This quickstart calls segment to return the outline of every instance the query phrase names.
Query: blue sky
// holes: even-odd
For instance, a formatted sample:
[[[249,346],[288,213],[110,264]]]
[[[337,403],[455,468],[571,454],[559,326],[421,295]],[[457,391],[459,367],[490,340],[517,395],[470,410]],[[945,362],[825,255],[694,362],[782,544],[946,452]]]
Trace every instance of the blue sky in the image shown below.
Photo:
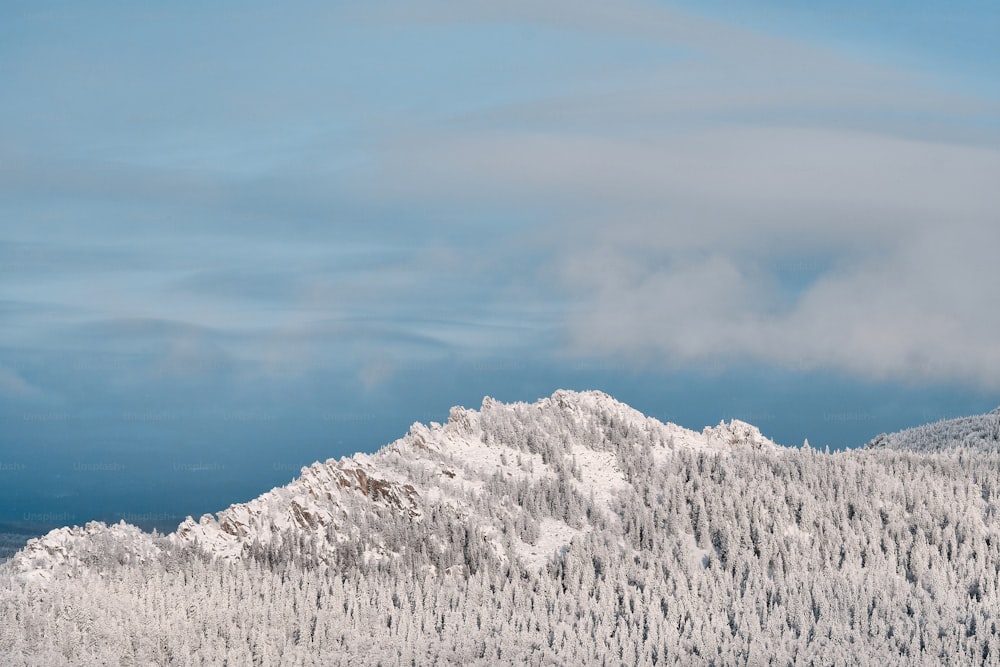
[[[485,393],[506,400],[533,400],[561,387],[602,389],[655,416],[695,428],[732,416],[755,422],[779,443],[854,446],[883,431],[1000,405],[1000,309],[994,307],[1000,242],[1000,12],[994,4],[711,2],[673,3],[522,2],[303,4],[292,10],[251,3],[148,8],[110,3],[3,3],[0,21],[0,522],[74,522],[119,516],[161,525],[254,496],[316,459],[372,449],[403,434],[411,422],[444,419],[451,404],[478,405]]]

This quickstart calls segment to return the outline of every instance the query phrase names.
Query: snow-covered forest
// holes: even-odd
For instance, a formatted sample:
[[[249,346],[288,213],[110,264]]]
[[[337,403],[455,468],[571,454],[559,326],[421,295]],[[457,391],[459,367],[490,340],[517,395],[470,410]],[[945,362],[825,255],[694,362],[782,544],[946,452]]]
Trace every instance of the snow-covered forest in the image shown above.
[[[929,452],[960,448],[968,448],[983,452],[1000,453],[1000,407],[986,414],[944,420],[903,430],[892,434],[881,434],[868,443],[867,448],[887,448],[923,452]]]
[[[948,429],[953,445],[934,452],[881,446],[833,453],[776,446],[752,426],[737,421],[696,432],[657,422],[598,392],[559,392],[534,404],[506,405],[487,399],[479,411],[453,409],[447,424],[415,425],[407,436],[376,453],[314,464],[291,484],[215,515],[187,521],[169,536],[149,535],[125,525],[62,529],[32,543],[0,568],[0,661],[9,665],[94,664],[134,665],[553,664],[577,665],[1000,664],[1000,459],[997,430],[974,441]]]

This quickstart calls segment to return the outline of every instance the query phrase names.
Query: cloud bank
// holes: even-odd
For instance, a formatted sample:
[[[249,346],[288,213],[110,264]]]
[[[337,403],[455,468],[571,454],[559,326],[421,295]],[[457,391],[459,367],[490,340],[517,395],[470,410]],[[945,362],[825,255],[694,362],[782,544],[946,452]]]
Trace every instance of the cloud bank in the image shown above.
[[[1000,159],[995,128],[998,107],[994,99],[946,91],[921,77],[837,56],[817,48],[648,9],[657,20],[637,22],[634,12],[561,21],[546,13],[541,19],[569,29],[604,31],[683,46],[688,57],[629,79],[624,91],[605,80],[607,90],[496,109],[462,129],[401,138],[381,158],[378,182],[396,195],[419,203],[454,198],[465,207],[491,206],[542,220],[545,231],[525,240],[544,245],[552,260],[541,268],[567,301],[563,335],[572,355],[616,358],[644,367],[712,367],[755,362],[795,369],[833,371],[864,379],[962,383],[993,388],[1000,386],[1000,311],[990,306],[1000,273],[997,261]]]
[[[746,363],[835,372],[859,378],[1000,387],[999,315],[990,307],[999,277],[1000,92],[988,85],[976,89],[848,52],[647,3],[388,3],[360,9],[309,7],[291,16],[260,7],[240,18],[207,8],[185,17],[99,9],[91,32],[64,39],[79,15],[7,13],[25,36],[6,42],[9,65],[0,74],[12,102],[0,115],[10,133],[0,140],[0,211],[7,222],[0,250],[7,278],[0,289],[6,327],[0,338],[8,367],[26,355],[70,350],[139,357],[150,377],[212,373],[291,378],[321,368],[350,369],[360,389],[373,389],[399,369],[441,360],[517,357],[624,363],[639,368],[717,368]],[[0,377],[5,392],[25,397],[41,393],[29,374]]]

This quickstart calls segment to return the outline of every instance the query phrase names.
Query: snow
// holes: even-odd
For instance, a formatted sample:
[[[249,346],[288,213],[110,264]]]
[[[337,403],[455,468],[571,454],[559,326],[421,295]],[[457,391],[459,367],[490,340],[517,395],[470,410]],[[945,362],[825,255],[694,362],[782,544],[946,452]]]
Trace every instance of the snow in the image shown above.
[[[857,450],[834,455],[778,447],[750,424],[736,420],[696,431],[646,418],[601,393],[559,392],[536,403],[505,406],[487,399],[482,413],[455,407],[444,424],[415,425],[407,435],[377,452],[312,464],[290,483],[213,515],[186,520],[170,539],[202,548],[222,561],[249,559],[248,544],[293,538],[246,568],[188,557],[126,524],[61,528],[31,543],[0,570],[0,642],[1,662],[23,664],[329,664],[453,663],[458,664],[649,664],[654,658],[685,665],[709,654],[728,664],[796,663],[837,664],[938,664],[944,654],[995,664],[996,643],[988,624],[997,605],[995,562],[1000,562],[996,457],[991,452],[926,453]],[[151,567],[118,567],[122,563],[152,560]]]
[[[195,544],[214,557],[231,561],[245,557],[245,549],[254,542],[267,545],[283,532],[299,530],[319,533],[332,544],[358,539],[357,513],[376,510],[397,512],[417,522],[431,506],[444,508],[463,518],[477,512],[475,500],[498,471],[510,481],[536,481],[556,475],[540,454],[483,438],[483,411],[505,411],[516,419],[537,419],[544,426],[568,419],[582,428],[614,422],[649,437],[655,462],[665,464],[681,449],[723,454],[737,446],[780,449],[751,425],[735,420],[698,432],[650,418],[603,393],[560,390],[536,403],[504,405],[486,397],[481,411],[452,407],[446,423],[413,424],[406,435],[376,452],[318,462],[302,469],[299,477],[248,502],[235,504],[215,515],[203,515],[197,522],[189,516],[168,538],[176,543]],[[101,534],[112,542],[121,542],[138,557],[149,557],[156,549],[149,537],[125,524],[109,527],[88,524],[86,528],[63,528],[30,543],[13,560],[15,569],[30,578],[44,578],[57,569],[65,569],[78,562],[77,547]],[[571,440],[566,458],[581,479],[572,481],[582,497],[593,497],[599,509],[610,510],[616,498],[630,487],[612,452]],[[541,520],[541,535],[534,546],[515,541],[516,555],[532,567],[543,565],[552,554],[591,527],[576,528],[547,516]],[[476,517],[500,558],[506,558],[500,528],[485,517]],[[372,558],[383,557],[377,547],[384,540],[376,533],[363,535]],[[526,511],[515,506],[504,509],[508,514]]]
[[[95,545],[102,554],[101,545],[115,544],[119,547],[117,557],[124,561],[144,562],[156,559],[160,551],[150,535],[122,521],[110,526],[100,522],[89,522],[84,526],[64,527],[53,530],[43,536],[29,540],[23,549],[8,562],[17,579],[24,582],[45,583],[60,575],[70,576],[73,569],[84,565],[95,551]]]
[[[521,542],[518,546],[518,554],[525,565],[531,569],[541,569],[558,552],[570,543],[572,539],[589,531],[589,525],[584,529],[576,529],[560,521],[550,518],[546,518],[540,522],[540,534],[534,545]]]
[[[701,569],[707,567],[711,557],[712,552],[708,549],[704,549],[698,546],[697,541],[694,535],[690,533],[685,533],[681,535],[681,540],[687,552],[692,569]]]
[[[601,502],[605,506],[609,506],[618,493],[628,485],[624,475],[619,468],[614,454],[606,451],[596,451],[574,442],[571,455],[580,469],[582,479],[578,484],[579,491],[585,496],[592,491],[595,500]]]
[[[806,531],[794,524],[789,524],[784,528],[783,534],[791,538],[802,540],[812,540],[813,536],[810,532]]]

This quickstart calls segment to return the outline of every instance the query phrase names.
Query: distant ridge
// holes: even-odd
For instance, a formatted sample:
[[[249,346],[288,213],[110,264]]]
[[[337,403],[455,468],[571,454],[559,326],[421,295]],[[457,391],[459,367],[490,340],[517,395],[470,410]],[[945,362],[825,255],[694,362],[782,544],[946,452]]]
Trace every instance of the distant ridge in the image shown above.
[[[988,413],[944,420],[903,430],[889,434],[880,434],[865,445],[866,449],[890,449],[929,453],[965,448],[985,453],[1000,453],[1000,406]]]

